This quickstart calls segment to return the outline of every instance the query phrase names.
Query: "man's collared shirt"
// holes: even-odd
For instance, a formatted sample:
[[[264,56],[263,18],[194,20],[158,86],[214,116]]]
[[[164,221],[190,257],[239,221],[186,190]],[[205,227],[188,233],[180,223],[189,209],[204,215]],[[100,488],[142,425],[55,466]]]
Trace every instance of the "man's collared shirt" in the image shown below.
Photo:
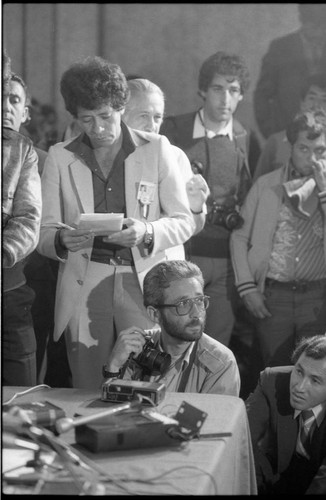
[[[82,158],[92,173],[94,204],[94,209],[95,213],[126,213],[124,171],[124,162],[127,157],[136,150],[136,146],[125,124],[121,122],[122,143],[121,148],[113,162],[112,167],[107,177],[104,176],[96,160],[90,140],[86,134],[81,134],[74,140],[67,145],[66,149],[75,153]],[[100,256],[116,257],[118,256],[124,259],[132,261],[131,249],[117,245],[103,242],[101,235],[94,238],[92,257],[102,258]]]
[[[322,403],[310,409],[313,413],[315,418],[315,422],[318,428],[319,428],[326,414],[326,403]],[[304,424],[303,423],[302,418],[300,418],[300,416],[302,412],[301,410],[296,410],[295,409],[293,418],[295,419],[299,418],[299,429],[296,446],[296,450],[300,453],[301,453],[300,440],[300,436],[301,430]],[[309,428],[306,424],[306,428],[309,433],[314,422],[312,421],[309,426]]]
[[[224,135],[229,137],[232,142],[233,140],[233,120],[231,116],[231,118],[226,126],[217,133],[211,130],[205,128],[203,124],[204,123],[203,108],[201,108],[197,113],[195,117],[193,133],[193,139],[198,139],[206,136],[208,139],[213,138],[218,135]]]
[[[239,370],[234,355],[231,350],[219,342],[204,333],[198,342],[196,355],[193,362],[186,385],[185,392],[223,394],[235,396],[239,396],[240,386],[240,377]],[[167,382],[169,385],[168,391],[177,390],[181,380],[182,374],[187,367],[189,363],[192,350],[196,342],[191,342],[188,348],[181,357],[179,367],[182,370],[177,377],[173,377],[174,369],[169,373]],[[143,371],[134,359],[129,362],[123,377],[126,380],[150,380],[143,377]],[[154,344],[156,347],[160,337],[160,332],[156,332],[153,338]],[[175,366],[176,371],[178,360]]]
[[[326,414],[326,403],[320,403],[320,404],[312,408],[311,409],[311,410],[314,414],[316,421],[317,426],[319,427],[321,424]],[[296,419],[302,412],[302,410],[296,410],[295,409],[293,418]]]
[[[171,362],[170,366],[165,374],[161,375],[154,375],[150,377],[150,382],[160,382],[165,384],[166,388],[169,392],[177,392],[181,381],[182,376],[184,372],[189,364],[190,360],[190,356],[194,348],[195,342],[191,342],[183,354],[175,357],[171,356]],[[158,342],[157,347],[163,352],[162,346]]]
[[[282,203],[274,236],[267,277],[280,281],[304,280],[311,281],[322,279],[326,277],[323,237],[324,232],[323,223],[323,217],[319,205],[309,218],[304,216],[292,208],[291,204],[285,197]],[[288,170],[288,179],[290,180],[296,177],[289,163]]]

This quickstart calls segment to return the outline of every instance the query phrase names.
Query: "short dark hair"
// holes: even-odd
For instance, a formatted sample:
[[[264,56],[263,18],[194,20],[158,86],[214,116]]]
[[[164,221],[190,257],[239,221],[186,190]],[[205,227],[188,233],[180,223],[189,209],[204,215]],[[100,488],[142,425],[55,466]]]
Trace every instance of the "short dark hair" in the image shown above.
[[[305,99],[312,86],[318,87],[319,88],[326,92],[326,74],[324,73],[318,73],[320,74],[315,74],[310,76],[306,81],[304,86],[301,92],[301,100]]]
[[[292,364],[295,364],[303,353],[308,357],[315,359],[322,359],[326,358],[326,331],[325,334],[317,335],[310,337],[305,337],[299,340],[295,348],[291,357]]]
[[[99,108],[104,104],[109,104],[114,110],[119,111],[124,107],[129,97],[129,91],[126,78],[119,65],[113,64],[102,58],[97,56],[89,56],[83,60],[75,63],[67,70],[63,74],[60,84],[60,88],[65,104],[66,109],[76,118],[78,107],[81,107],[90,110]]]
[[[292,121],[288,126],[286,130],[286,135],[288,140],[291,145],[294,145],[298,138],[300,132],[307,132],[307,138],[310,140],[314,140],[321,136],[322,134],[326,134],[326,113],[322,110],[317,110],[319,111],[301,113],[297,114]]]
[[[199,267],[195,264],[189,261],[183,260],[169,260],[157,264],[152,268],[148,272],[145,277],[143,287],[143,298],[145,307],[160,305],[164,304],[164,290],[170,287],[170,282],[181,279],[196,278],[203,288],[204,284],[204,281],[202,273]]]
[[[15,73],[11,73],[11,76],[10,81],[14,81],[20,84],[22,87],[24,91],[25,95],[25,104],[26,106],[30,106],[31,104],[31,97],[28,90],[27,86],[25,82],[21,76]]]
[[[232,75],[239,80],[242,95],[249,88],[250,80],[248,69],[243,58],[237,55],[230,54],[220,51],[212,55],[207,59],[205,60],[200,69],[198,83],[199,90],[206,92],[213,79],[215,74],[224,75]]]

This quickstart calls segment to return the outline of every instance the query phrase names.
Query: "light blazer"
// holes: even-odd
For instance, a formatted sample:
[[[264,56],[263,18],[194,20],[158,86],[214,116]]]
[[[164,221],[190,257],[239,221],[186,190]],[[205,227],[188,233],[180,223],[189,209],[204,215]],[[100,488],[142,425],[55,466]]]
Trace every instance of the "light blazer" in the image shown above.
[[[289,389],[290,377],[293,366],[284,366],[280,367],[268,368],[261,372],[259,381],[255,390],[246,401],[246,405],[255,459],[257,481],[259,486],[265,481],[273,483],[279,479],[279,474],[283,473],[288,467],[295,449],[298,432],[298,421],[293,418],[294,410],[290,404],[290,394]],[[326,416],[319,427],[314,432],[312,443],[312,455],[311,460],[312,466],[317,471],[307,492],[312,493],[326,493]],[[267,428],[269,432],[269,439],[261,441]]]
[[[125,159],[125,184],[126,216],[144,221],[137,198],[139,182],[145,181],[155,184],[154,201],[150,204],[148,218],[154,229],[154,245],[151,254],[147,256],[142,243],[131,249],[140,286],[142,287],[144,276],[151,267],[160,261],[174,259],[184,259],[184,250],[183,245],[192,235],[195,229],[195,225],[190,209],[184,181],[177,166],[174,152],[168,140],[164,136],[128,129],[136,146],[136,150]],[[54,242],[59,220],[69,225],[79,222],[80,213],[94,213],[94,206],[92,172],[81,157],[65,148],[73,139],[57,144],[50,148],[42,176],[42,194],[44,205],[38,250],[41,254],[60,261],[56,297],[54,339],[59,339],[65,328],[78,301],[79,294],[87,271],[92,249],[92,243],[76,252],[69,252],[66,261],[57,256]]]

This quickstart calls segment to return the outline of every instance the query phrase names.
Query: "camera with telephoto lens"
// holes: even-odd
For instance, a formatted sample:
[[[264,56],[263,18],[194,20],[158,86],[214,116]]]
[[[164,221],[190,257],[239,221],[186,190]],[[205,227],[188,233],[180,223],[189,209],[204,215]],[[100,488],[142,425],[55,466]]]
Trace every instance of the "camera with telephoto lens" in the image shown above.
[[[244,221],[240,214],[235,208],[229,207],[222,205],[217,204],[214,200],[212,204],[212,209],[207,216],[207,221],[212,224],[222,226],[229,230],[233,230],[242,227]]]
[[[149,373],[157,372],[161,374],[164,374],[166,370],[167,370],[171,363],[171,356],[167,353],[161,351],[155,348],[153,342],[149,336],[146,341],[140,354],[136,357],[134,359],[138,365],[145,369]]]

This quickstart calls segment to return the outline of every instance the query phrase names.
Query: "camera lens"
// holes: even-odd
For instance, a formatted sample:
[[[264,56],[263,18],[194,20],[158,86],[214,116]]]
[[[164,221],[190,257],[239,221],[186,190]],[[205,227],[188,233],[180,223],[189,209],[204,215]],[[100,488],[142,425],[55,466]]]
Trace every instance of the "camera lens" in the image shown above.
[[[233,212],[225,216],[225,225],[228,229],[232,230],[238,228],[240,228],[243,224],[243,219],[237,212]]]
[[[171,361],[171,357],[169,354],[165,353],[158,352],[153,363],[153,371],[157,371],[161,373],[162,374],[169,368]]]
[[[151,348],[152,343],[146,343],[142,351],[136,359],[137,363],[142,367],[148,371],[152,373],[153,372],[157,372],[163,374],[168,368],[171,362],[171,356],[167,353],[162,352],[154,348]]]

